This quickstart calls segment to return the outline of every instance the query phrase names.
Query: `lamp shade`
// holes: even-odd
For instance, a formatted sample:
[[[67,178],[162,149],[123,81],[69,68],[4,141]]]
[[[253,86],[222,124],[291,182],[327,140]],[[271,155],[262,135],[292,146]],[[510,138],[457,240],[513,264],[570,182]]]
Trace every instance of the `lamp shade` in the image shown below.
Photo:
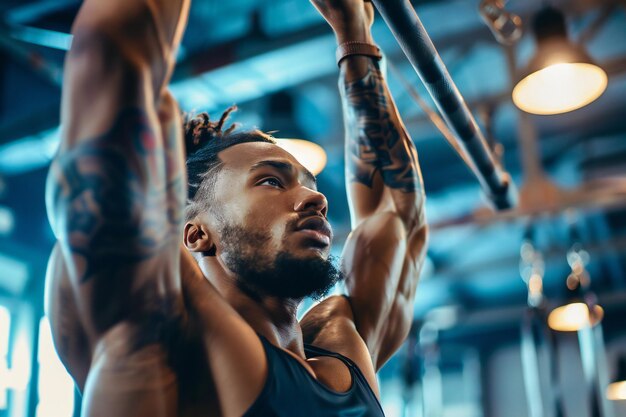
[[[614,380],[607,388],[607,399],[616,401],[619,400],[626,400],[626,357],[620,356],[618,363],[617,372],[616,376]]]
[[[590,277],[585,267],[589,260],[589,255],[578,242],[571,247],[567,254],[567,261],[571,268],[571,273],[567,276],[565,289],[566,293],[564,298],[566,302],[551,311],[548,317],[548,326],[554,330],[561,331],[578,331],[586,327],[592,327],[599,323],[602,319],[604,315],[604,310],[597,303],[595,294],[590,289]]]
[[[539,12],[533,21],[533,30],[536,40],[537,48],[535,53],[526,67],[520,74],[517,83],[513,89],[512,96],[513,101],[518,108],[529,113],[545,115],[564,113],[583,107],[598,98],[605,91],[608,81],[607,73],[595,63],[583,48],[570,42],[567,35],[563,14],[555,9],[548,7]]]
[[[554,330],[561,331],[577,331],[587,327],[592,327],[602,320],[604,313],[603,309],[598,305],[594,305],[590,306],[583,302],[572,302],[556,308],[549,313],[548,320],[548,326]]]
[[[319,174],[324,168],[327,162],[327,157],[326,153],[322,147],[312,142],[300,139],[289,139],[284,138],[280,139],[276,139],[276,144],[288,152],[293,155],[296,160],[306,168],[314,175]]]

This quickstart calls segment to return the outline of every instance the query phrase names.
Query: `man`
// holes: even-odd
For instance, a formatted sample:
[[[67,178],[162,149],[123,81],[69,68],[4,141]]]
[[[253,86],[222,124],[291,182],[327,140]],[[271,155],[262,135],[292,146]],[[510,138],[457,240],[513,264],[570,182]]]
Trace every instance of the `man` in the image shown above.
[[[346,295],[327,298],[314,307],[298,322],[295,311],[305,295],[321,296],[340,276],[329,260],[332,233],[326,219],[327,201],[317,190],[314,177],[265,133],[222,130],[227,114],[217,123],[202,115],[186,124],[188,184],[187,194],[181,122],[176,104],[166,89],[189,8],[188,0],[85,0],[73,27],[74,43],[67,57],[62,115],[63,143],[50,171],[47,200],[51,221],[58,240],[49,265],[48,309],[58,352],[82,391],[84,416],[382,416],[375,373],[404,341],[411,323],[414,295],[425,250],[426,232],[421,179],[415,150],[402,124],[377,63],[378,55],[370,33],[374,10],[361,0],[316,0],[312,2],[331,25],[339,43],[340,83],[346,122],[346,166],[353,227],[342,256]]]

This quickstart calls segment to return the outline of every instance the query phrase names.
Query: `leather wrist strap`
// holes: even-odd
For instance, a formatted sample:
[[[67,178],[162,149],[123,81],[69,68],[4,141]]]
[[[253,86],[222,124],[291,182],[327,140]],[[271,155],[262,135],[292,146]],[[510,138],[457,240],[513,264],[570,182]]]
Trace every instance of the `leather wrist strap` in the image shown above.
[[[380,49],[375,45],[369,43],[354,41],[349,41],[341,44],[337,47],[336,52],[336,59],[338,67],[342,60],[348,56],[353,55],[358,55],[369,56],[378,60],[382,60],[382,55]]]

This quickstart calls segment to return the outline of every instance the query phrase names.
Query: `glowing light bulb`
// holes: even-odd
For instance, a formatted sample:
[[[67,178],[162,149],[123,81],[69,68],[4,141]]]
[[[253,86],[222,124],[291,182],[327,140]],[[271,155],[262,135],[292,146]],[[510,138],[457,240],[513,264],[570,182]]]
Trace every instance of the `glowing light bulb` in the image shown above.
[[[533,273],[529,280],[528,285],[528,289],[531,295],[541,295],[543,289],[542,276],[536,273]]]
[[[599,305],[594,306],[592,315],[590,313],[589,308],[586,303],[578,302],[565,305],[554,309],[548,316],[548,324],[550,328],[559,331],[577,331],[585,327],[594,325],[601,321],[604,313],[603,309]]]
[[[284,149],[295,157],[296,160],[306,168],[314,175],[319,174],[324,168],[327,162],[327,157],[326,153],[322,147],[312,142],[300,139],[276,139],[277,145]]]
[[[607,399],[615,401],[620,400],[626,400],[626,381],[615,382],[608,385],[606,393]]]
[[[564,113],[583,107],[596,99],[603,93],[607,86],[608,80],[606,73],[598,66],[588,63],[557,63],[532,73],[520,81],[513,90],[512,97],[517,107],[529,113],[545,115]]]
[[[546,6],[536,13],[532,20],[532,32],[536,41],[536,49],[535,53],[522,73],[519,81],[512,92],[513,100],[517,107],[529,113],[545,115],[569,112],[589,104],[601,95],[606,88],[608,79],[604,70],[595,64],[592,58],[581,45],[571,42],[568,37],[565,16],[561,11],[550,6]]]

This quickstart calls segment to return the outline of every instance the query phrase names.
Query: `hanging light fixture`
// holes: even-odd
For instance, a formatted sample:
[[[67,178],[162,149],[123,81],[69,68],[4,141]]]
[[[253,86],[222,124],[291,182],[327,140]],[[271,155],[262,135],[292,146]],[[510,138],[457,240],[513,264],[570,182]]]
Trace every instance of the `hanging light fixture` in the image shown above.
[[[327,155],[323,148],[317,144],[306,140],[298,139],[289,139],[284,138],[280,139],[275,139],[278,146],[279,146],[294,156],[294,158],[314,175],[319,174],[324,168],[327,162]]]
[[[528,225],[525,231],[520,251],[520,274],[528,289],[528,307],[522,316],[521,331],[521,350],[522,368],[528,408],[530,416],[541,416],[547,414],[551,414],[557,417],[563,417],[563,405],[559,387],[558,374],[558,364],[556,360],[556,348],[554,336],[546,327],[546,308],[547,302],[543,292],[543,279],[545,271],[545,266],[542,252],[535,247],[535,229],[534,225]],[[546,375],[545,369],[550,369]]]
[[[589,291],[590,279],[589,275],[585,267],[589,260],[589,254],[577,243],[568,251],[567,258],[571,271],[566,280],[567,294],[567,304],[558,307],[551,311],[548,317],[548,324],[550,328],[559,331],[578,331],[585,327],[594,326],[602,320],[604,312],[601,306],[597,305],[594,294]]]
[[[529,307],[534,308],[539,308],[544,304],[543,283],[543,279],[545,268],[543,257],[540,251],[536,249],[531,238],[532,230],[529,228],[526,232],[520,250],[520,275],[527,286],[528,292],[527,302]]]
[[[626,400],[626,357],[622,355],[619,359],[618,364],[616,377],[612,383],[607,387],[607,391],[606,393],[607,399],[616,401],[619,400]]]
[[[512,100],[518,108],[529,113],[547,115],[564,113],[583,107],[598,98],[606,88],[608,81],[606,72],[596,64],[582,47],[573,43],[568,39],[565,18],[561,12],[551,7],[546,7],[537,13],[533,20],[533,30],[536,41],[536,52],[521,75],[512,93]]]
[[[513,45],[519,40],[522,35],[522,19],[517,15],[505,10],[505,1],[501,0],[481,0],[479,7],[479,12],[483,20],[487,25],[498,42],[504,45]]]

